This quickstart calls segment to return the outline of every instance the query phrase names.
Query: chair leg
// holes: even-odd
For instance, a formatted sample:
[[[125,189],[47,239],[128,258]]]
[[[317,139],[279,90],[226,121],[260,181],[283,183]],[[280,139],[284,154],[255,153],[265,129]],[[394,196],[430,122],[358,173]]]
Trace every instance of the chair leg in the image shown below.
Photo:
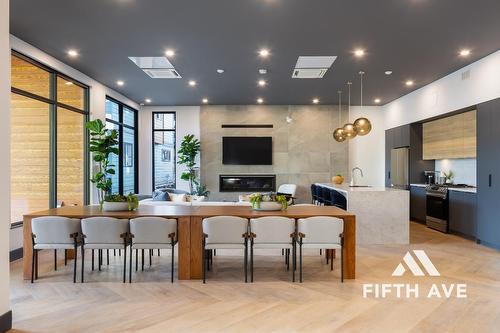
[[[244,265],[245,283],[249,282],[248,281],[247,275],[248,265],[248,246],[246,240],[245,241],[244,258]]]
[[[158,249],[157,254],[159,257],[160,255],[160,249]]]
[[[36,257],[35,260],[35,280],[37,280],[39,276],[38,266],[39,258],[39,250],[35,250]]]
[[[98,270],[101,271],[102,259],[102,249],[99,249],[98,252]]]
[[[95,253],[94,249],[91,250],[92,260],[92,271],[94,271],[94,259]]]
[[[116,256],[116,249],[113,249],[113,256]]]
[[[322,249],[319,249],[320,257],[322,254]]]
[[[203,277],[203,284],[207,283],[206,282],[206,254],[205,245],[203,241],[202,257],[202,261]]]
[[[129,283],[133,282],[132,281],[132,256],[133,250],[131,246],[130,250],[129,267]],[[137,260],[137,249],[136,251],[136,262]]]
[[[57,271],[57,249],[54,249],[54,270]]]
[[[126,263],[127,265],[126,256],[126,249],[127,245],[125,243],[124,245],[124,254],[123,259],[124,257],[123,266],[123,283],[127,282],[126,281]]]
[[[281,254],[283,257],[284,253],[284,249],[281,249]]]
[[[149,265],[151,268],[152,264],[152,255],[153,251],[151,248],[149,251]]]
[[[142,267],[142,271],[144,271],[144,263],[145,251],[146,250],[142,249],[142,259],[141,263]]]
[[[329,251],[330,250],[326,249],[325,250],[326,264],[330,263],[329,262]]]
[[[75,240],[74,249],[74,259],[73,276],[73,283],[76,283],[77,263],[77,256],[78,258],[77,249],[77,245]]]
[[[81,247],[81,279],[81,283],[84,283],[84,271],[85,255],[85,250],[83,244]]]
[[[330,261],[331,271],[333,271],[333,250],[330,250]]]
[[[213,255],[216,256],[216,249],[213,250]]]
[[[118,255],[121,256],[121,249],[118,250]]]
[[[105,250],[107,251],[107,264],[109,267],[109,249]]]
[[[206,259],[207,263],[206,262],[207,266],[207,271],[210,271],[210,250],[205,250],[206,252],[206,257],[205,255]]]
[[[254,279],[254,264],[253,247],[253,238],[251,242],[250,253],[250,267],[251,283],[253,283]]]
[[[214,250],[211,250],[210,255],[210,265],[213,266],[213,256]]]
[[[139,262],[138,257],[138,249],[136,249],[135,252],[135,271],[138,271],[138,260]]]
[[[173,244],[171,244],[172,248],[171,259],[171,283],[175,282],[174,281],[174,266],[175,250],[175,245]]]
[[[35,259],[36,255],[36,251],[32,246],[32,266],[31,279],[31,283],[34,283],[35,265]]]
[[[290,265],[290,249],[286,249],[287,265],[287,271],[289,271]]]
[[[301,284],[303,281],[303,273],[302,256],[302,241],[300,241],[299,244],[299,280]]]
[[[296,247],[295,240],[293,240],[292,253],[292,265],[293,263],[292,271],[292,282],[295,282],[295,278],[296,264]]]
[[[344,280],[344,271],[343,254],[343,246],[340,250],[341,254],[340,256],[341,266],[341,281],[343,284]]]
[[[64,264],[66,267],[67,263],[67,251],[65,248],[64,253]]]

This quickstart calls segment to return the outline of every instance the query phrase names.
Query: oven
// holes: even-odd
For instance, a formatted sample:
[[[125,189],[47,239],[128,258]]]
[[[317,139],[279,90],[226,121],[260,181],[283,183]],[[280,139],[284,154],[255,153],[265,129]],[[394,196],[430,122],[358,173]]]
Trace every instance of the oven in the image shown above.
[[[445,233],[449,233],[449,207],[448,190],[446,187],[437,185],[431,185],[426,187],[426,224],[428,227]]]

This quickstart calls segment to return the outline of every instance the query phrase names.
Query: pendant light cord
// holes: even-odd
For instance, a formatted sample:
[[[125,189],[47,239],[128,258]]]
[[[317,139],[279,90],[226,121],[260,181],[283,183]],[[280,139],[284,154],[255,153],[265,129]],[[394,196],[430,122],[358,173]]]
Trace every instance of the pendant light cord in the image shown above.
[[[364,71],[360,71],[359,73],[360,77],[360,86],[361,84],[360,91],[360,97],[361,111],[363,108],[363,77],[365,73]]]
[[[351,88],[352,82],[349,81],[347,82],[348,86],[348,118],[347,122],[351,121],[350,120],[351,103]]]
[[[338,91],[339,99],[339,127],[340,127],[342,123],[341,118],[341,97],[342,91]]]

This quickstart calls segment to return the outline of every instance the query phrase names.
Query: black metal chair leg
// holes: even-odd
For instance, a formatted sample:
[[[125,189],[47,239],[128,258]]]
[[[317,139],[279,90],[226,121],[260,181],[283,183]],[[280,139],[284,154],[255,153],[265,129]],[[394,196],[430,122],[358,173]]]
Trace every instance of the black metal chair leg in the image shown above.
[[[344,271],[343,254],[343,246],[340,250],[341,254],[340,258],[341,264],[341,281],[343,284],[344,280]]]
[[[94,271],[94,260],[95,252],[93,248],[91,252],[92,252],[92,271]]]
[[[113,249],[113,255],[116,256],[116,249]]]
[[[330,255],[331,255],[330,259],[331,271],[333,271],[333,250],[334,252],[333,248],[331,251],[330,249]]]
[[[329,250],[327,249],[325,249],[326,263],[327,265],[329,262]]]
[[[73,279],[73,283],[76,283],[77,263],[77,256],[78,258],[77,250],[77,244],[75,240],[74,249],[74,256]]]
[[[157,250],[157,255],[160,256],[160,249]]]
[[[144,271],[144,263],[145,251],[146,250],[142,249],[142,258],[141,263],[142,267],[142,271]]]
[[[303,274],[302,257],[302,240],[300,240],[299,243],[299,280],[301,284],[303,281]]]
[[[281,254],[283,257],[284,253],[284,249],[281,249]]]
[[[85,250],[83,244],[81,247],[81,262],[82,260],[81,267],[81,283],[84,283],[84,270],[85,254]]]
[[[121,249],[118,250],[118,255],[121,256]]]
[[[203,279],[203,284],[207,283],[206,282],[206,263],[205,259],[206,253],[205,246],[205,242],[203,242],[202,257],[202,261]]]
[[[57,249],[54,249],[54,270],[57,271]]]
[[[35,280],[37,280],[39,276],[38,266],[39,262],[39,250],[35,250],[36,257],[35,260]]]
[[[254,264],[253,247],[253,238],[251,242],[250,253],[250,267],[251,283],[253,283],[254,279]]]
[[[107,251],[107,264],[109,267],[109,249],[105,250]]]
[[[214,256],[216,256],[216,249],[214,249],[213,252]]]
[[[131,246],[130,250],[129,267],[129,283],[133,282],[132,281],[132,253],[133,251]],[[137,249],[136,251],[136,262],[137,260]]]
[[[124,254],[123,259],[124,257],[123,268],[123,283],[127,282],[126,281],[126,263],[127,265],[126,256],[126,246],[127,246],[125,242],[124,249]]]
[[[245,283],[249,282],[248,281],[247,275],[248,263],[248,246],[246,241],[245,240],[244,257],[244,265]]]
[[[292,266],[293,264],[292,271],[292,282],[295,282],[295,278],[296,264],[296,247],[295,240],[293,240],[292,257]]]
[[[290,265],[290,249],[286,249],[287,263],[287,271],[289,271]]]
[[[175,245],[173,244],[171,244],[172,248],[171,261],[171,283],[175,282],[174,281],[174,266],[175,250]]]
[[[65,248],[64,253],[64,264],[66,267],[67,263],[67,251]]]
[[[149,251],[149,264],[150,268],[152,264],[152,255],[153,251],[151,248]]]
[[[135,258],[136,256],[135,261],[136,261],[135,264],[135,271],[138,271],[138,260],[139,262],[138,257],[138,249],[136,249],[135,252]]]
[[[322,249],[319,249],[319,252],[321,256],[322,254]]]
[[[32,266],[31,279],[31,283],[34,283],[35,265],[35,261],[36,251],[32,246]]]
[[[99,249],[98,252],[98,270],[101,271],[102,257],[102,249]]]

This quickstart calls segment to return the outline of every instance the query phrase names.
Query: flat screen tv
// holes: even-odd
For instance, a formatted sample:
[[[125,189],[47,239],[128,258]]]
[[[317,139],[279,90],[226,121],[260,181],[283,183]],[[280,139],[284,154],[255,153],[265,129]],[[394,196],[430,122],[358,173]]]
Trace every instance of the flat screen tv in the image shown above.
[[[223,137],[223,164],[234,165],[272,165],[272,137]]]

